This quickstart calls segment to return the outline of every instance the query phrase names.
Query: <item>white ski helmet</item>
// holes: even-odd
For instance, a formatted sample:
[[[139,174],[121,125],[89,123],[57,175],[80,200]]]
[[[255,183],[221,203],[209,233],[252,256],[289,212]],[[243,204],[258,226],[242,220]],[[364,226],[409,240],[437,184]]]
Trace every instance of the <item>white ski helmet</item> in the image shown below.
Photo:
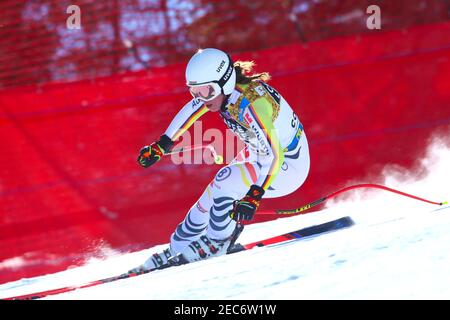
[[[199,49],[191,58],[188,63],[186,70],[186,81],[192,95],[196,98],[206,101],[212,100],[221,93],[228,95],[233,92],[236,82],[236,74],[232,60],[228,54],[220,50],[212,48]]]

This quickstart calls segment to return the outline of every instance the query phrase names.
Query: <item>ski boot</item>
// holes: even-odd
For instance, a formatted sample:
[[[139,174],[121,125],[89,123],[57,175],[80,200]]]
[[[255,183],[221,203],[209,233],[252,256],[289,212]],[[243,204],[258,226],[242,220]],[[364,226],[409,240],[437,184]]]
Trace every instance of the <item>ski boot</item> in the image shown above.
[[[149,272],[158,269],[164,269],[164,268],[169,266],[168,261],[170,258],[174,256],[170,248],[166,248],[168,249],[163,250],[163,252],[157,253],[154,254],[141,265],[128,271],[128,274],[132,273],[141,274]]]
[[[201,236],[198,240],[192,241],[186,249],[175,257],[169,258],[169,264],[175,265],[174,264],[178,265],[200,260],[208,259],[208,258],[213,256],[217,257],[229,253],[229,250],[232,250],[237,239],[243,230],[244,226],[238,223],[236,227],[231,236],[225,239],[213,239],[205,235]]]

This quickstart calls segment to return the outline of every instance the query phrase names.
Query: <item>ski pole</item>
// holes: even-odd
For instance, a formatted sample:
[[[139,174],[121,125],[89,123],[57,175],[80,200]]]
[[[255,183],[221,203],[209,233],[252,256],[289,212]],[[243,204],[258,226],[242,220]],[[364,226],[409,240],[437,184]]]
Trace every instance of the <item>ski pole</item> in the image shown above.
[[[198,144],[200,145],[186,146],[182,147],[171,150],[168,154],[167,152],[166,155],[170,155],[183,152],[189,151],[193,151],[203,149],[209,149],[213,157],[216,164],[223,164],[223,157],[216,152],[215,148],[211,145],[206,145]]]
[[[376,188],[388,191],[418,200],[432,204],[441,206],[449,203],[447,201],[443,202],[435,202],[418,197],[410,194],[381,185],[373,184],[357,184],[344,188],[312,202],[298,208],[288,210],[284,210],[262,211],[256,213],[259,214],[304,214],[304,211],[309,210],[309,209],[318,205],[340,194],[353,189],[360,188]]]

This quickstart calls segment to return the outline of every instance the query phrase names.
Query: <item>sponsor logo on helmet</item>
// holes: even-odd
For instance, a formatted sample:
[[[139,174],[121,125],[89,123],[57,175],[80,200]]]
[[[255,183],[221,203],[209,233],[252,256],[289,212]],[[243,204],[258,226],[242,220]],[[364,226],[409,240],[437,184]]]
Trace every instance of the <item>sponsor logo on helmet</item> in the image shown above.
[[[216,70],[216,72],[218,72],[219,73],[222,69],[225,64],[225,62],[226,61],[222,60],[219,66]]]
[[[226,82],[229,78],[231,75],[233,68],[231,64],[227,71],[225,75],[223,76],[223,80]]]

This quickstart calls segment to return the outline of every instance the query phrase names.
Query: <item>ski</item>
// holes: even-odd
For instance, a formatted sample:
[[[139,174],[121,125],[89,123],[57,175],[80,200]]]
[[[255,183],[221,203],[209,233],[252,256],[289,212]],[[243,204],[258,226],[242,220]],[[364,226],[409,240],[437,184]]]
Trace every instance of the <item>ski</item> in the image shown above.
[[[350,217],[346,216],[341,218],[317,225],[312,226],[304,228],[269,238],[244,245],[240,244],[235,244],[233,248],[228,251],[228,254],[242,251],[249,250],[255,247],[261,247],[276,244],[288,242],[292,240],[298,240],[302,239],[306,237],[317,235],[328,232],[334,231],[345,228],[350,227],[354,225],[354,221]]]
[[[303,238],[337,230],[352,226],[354,223],[350,217],[346,216],[335,220],[301,229],[251,243],[247,244],[234,244],[232,248],[229,249],[227,254],[232,254],[243,251],[250,250],[256,247],[260,247],[303,239]],[[49,290],[7,298],[3,298],[2,300],[32,300],[63,293],[95,286],[120,280],[130,278],[141,275],[146,274],[150,272],[167,268],[174,266],[185,264],[184,262],[172,265],[167,265],[157,269],[147,270],[136,272],[126,273],[119,275],[89,282],[83,285],[75,286],[70,286]]]

